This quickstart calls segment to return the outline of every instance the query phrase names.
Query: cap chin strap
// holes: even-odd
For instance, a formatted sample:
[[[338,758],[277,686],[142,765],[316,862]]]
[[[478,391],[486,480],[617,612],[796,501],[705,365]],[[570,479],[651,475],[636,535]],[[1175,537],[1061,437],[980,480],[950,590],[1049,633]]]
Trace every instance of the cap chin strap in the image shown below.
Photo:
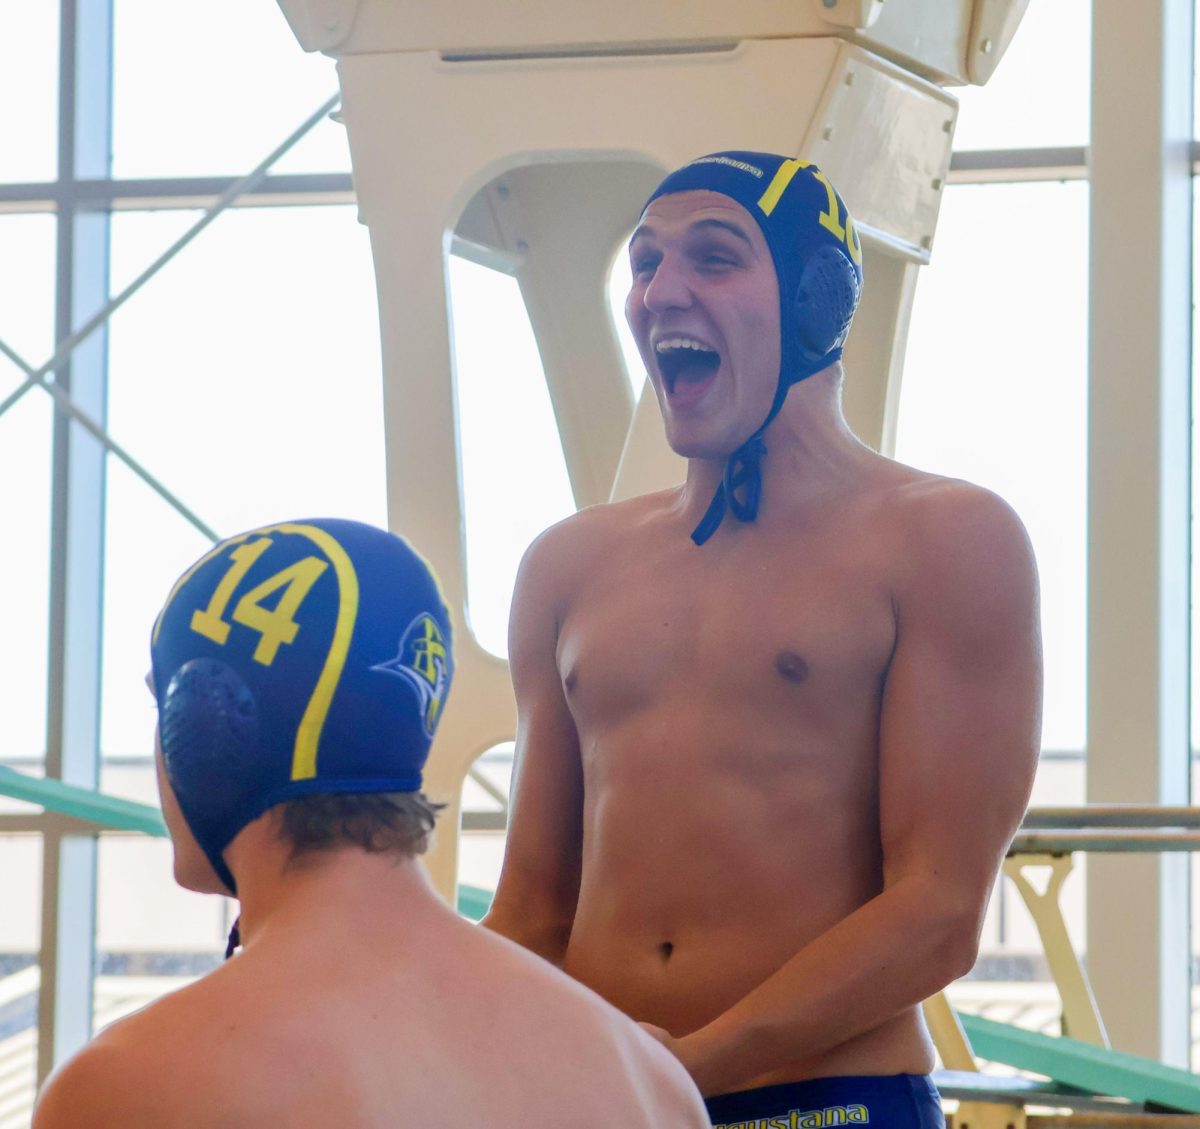
[[[756,519],[761,499],[762,485],[762,460],[768,451],[762,435],[779,412],[792,386],[827,367],[840,358],[843,349],[839,346],[817,360],[804,365],[789,378],[780,379],[770,411],[762,425],[739,447],[728,456],[723,476],[703,517],[690,536],[698,547],[711,538],[722,522],[728,508],[739,522],[752,522]]]
[[[702,545],[712,536],[723,520],[728,506],[740,522],[753,521],[756,516],[761,493],[761,459],[767,450],[760,428],[740,447],[728,457],[723,476],[702,519],[690,536],[697,546]],[[744,490],[744,496],[738,497],[738,490]]]

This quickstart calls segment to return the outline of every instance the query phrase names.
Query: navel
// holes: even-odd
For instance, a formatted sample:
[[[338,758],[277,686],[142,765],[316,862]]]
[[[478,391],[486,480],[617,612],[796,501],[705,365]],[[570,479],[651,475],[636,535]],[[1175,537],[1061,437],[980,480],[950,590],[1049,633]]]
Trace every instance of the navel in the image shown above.
[[[659,946],[659,952],[665,962],[670,960],[674,950],[674,946],[672,942],[668,941],[664,941]]]
[[[784,650],[777,655],[775,662],[775,668],[782,677],[790,682],[799,684],[804,682],[809,678],[810,668],[808,663],[802,656],[791,650]]]

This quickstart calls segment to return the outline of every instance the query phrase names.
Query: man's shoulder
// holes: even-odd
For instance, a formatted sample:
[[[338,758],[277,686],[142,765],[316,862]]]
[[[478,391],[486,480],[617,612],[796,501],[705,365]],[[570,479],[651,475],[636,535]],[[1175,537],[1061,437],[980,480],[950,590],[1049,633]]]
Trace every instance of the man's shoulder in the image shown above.
[[[665,514],[678,504],[679,488],[584,507],[549,527],[538,539],[551,539],[557,543],[618,537],[641,525]]]
[[[916,545],[941,555],[951,548],[956,548],[955,556],[1005,547],[1022,551],[1028,549],[1029,541],[1024,525],[1013,507],[995,491],[968,481],[918,472],[897,484],[894,494],[895,510]]]
[[[1018,600],[1036,594],[1036,565],[1029,535],[1014,508],[996,492],[971,482],[918,472],[897,477],[887,501],[897,548],[896,575],[902,587],[910,592],[926,592],[952,607],[956,593],[966,601],[982,601],[983,608],[1004,602],[1006,595]]]
[[[164,1125],[186,1128],[212,1124],[217,1116],[236,1116],[236,1111],[259,1110],[270,1091],[282,1055],[281,1038],[287,1035],[262,1003],[263,992],[253,991],[251,969],[238,969],[241,957],[107,1026],[51,1076],[38,1101],[33,1129],[85,1129],[91,1125],[121,1125],[122,1129],[160,1129]]]
[[[205,1110],[218,1094],[224,1109],[237,1100],[237,1079],[243,1072],[242,1064],[253,1060],[246,1050],[257,1045],[252,1018],[235,1005],[238,994],[236,985],[228,982],[224,967],[151,1003],[105,1028],[51,1076],[39,1097],[32,1129],[85,1129],[89,1126],[119,1125],[132,1129],[151,1126],[205,1124]]]
[[[176,1010],[163,999],[107,1027],[53,1073],[40,1094],[33,1121],[33,1129],[85,1129],[89,1126],[121,1125],[132,1129],[167,1124],[182,1124],[175,1115],[176,1105],[186,1088],[185,1075],[178,1070],[181,1034],[171,1022],[164,1022],[165,1014]]]
[[[1024,533],[1024,528],[1013,507],[998,494],[983,486],[961,479],[942,476],[895,464],[896,469],[886,479],[883,491],[890,508],[916,532],[935,539],[941,536],[984,535],[1011,536]]]
[[[124,1095],[130,1092],[130,1083],[138,1077],[139,1071],[128,1054],[99,1036],[54,1072],[40,1092],[32,1121],[32,1129],[64,1129],[75,1126],[85,1129],[88,1125],[115,1124],[137,1126],[144,1124],[125,1107]]]
[[[636,538],[640,532],[669,512],[678,499],[678,489],[585,507],[552,525],[537,536],[526,551],[523,567],[525,572],[570,574],[578,568],[591,569],[595,567],[598,554],[610,552],[615,546],[629,538]]]
[[[532,1060],[547,1053],[557,1054],[561,1063],[552,1085],[561,1092],[564,1103],[573,1095],[593,1093],[597,1102],[623,1114],[629,1124],[668,1122],[682,1127],[707,1125],[698,1095],[681,1063],[628,1017],[586,985],[555,970],[545,962],[503,938],[487,938],[494,965],[487,972],[509,997],[503,1009],[503,1022],[513,1024],[511,1034],[518,1033]]]

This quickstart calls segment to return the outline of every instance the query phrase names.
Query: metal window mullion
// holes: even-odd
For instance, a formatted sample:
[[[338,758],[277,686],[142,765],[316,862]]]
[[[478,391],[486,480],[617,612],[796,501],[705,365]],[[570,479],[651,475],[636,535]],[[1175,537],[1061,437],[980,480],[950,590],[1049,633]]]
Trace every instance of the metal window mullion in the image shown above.
[[[99,781],[100,664],[103,589],[105,452],[96,439],[59,409],[54,420],[47,740],[46,774],[82,787],[95,788]],[[76,183],[80,177],[108,177],[111,142],[112,0],[61,0],[59,179],[55,332],[62,341],[108,299],[109,219],[107,212],[83,211],[77,205]],[[97,836],[54,828],[46,831],[44,847],[38,1066],[39,1081],[91,1036],[95,931]],[[102,328],[57,369],[54,376],[76,403],[102,424],[106,418],[107,332]]]

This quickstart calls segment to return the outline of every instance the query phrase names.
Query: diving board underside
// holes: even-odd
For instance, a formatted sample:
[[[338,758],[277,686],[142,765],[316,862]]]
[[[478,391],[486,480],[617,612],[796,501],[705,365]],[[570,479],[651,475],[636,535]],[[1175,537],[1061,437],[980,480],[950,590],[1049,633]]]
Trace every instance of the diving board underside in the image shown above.
[[[980,1017],[960,1013],[959,1019],[977,1057],[1044,1075],[1059,1083],[1094,1094],[1123,1098],[1155,1108],[1200,1114],[1200,1078],[1188,1071],[1136,1056],[1082,1042],[1065,1036],[1049,1036]]]

